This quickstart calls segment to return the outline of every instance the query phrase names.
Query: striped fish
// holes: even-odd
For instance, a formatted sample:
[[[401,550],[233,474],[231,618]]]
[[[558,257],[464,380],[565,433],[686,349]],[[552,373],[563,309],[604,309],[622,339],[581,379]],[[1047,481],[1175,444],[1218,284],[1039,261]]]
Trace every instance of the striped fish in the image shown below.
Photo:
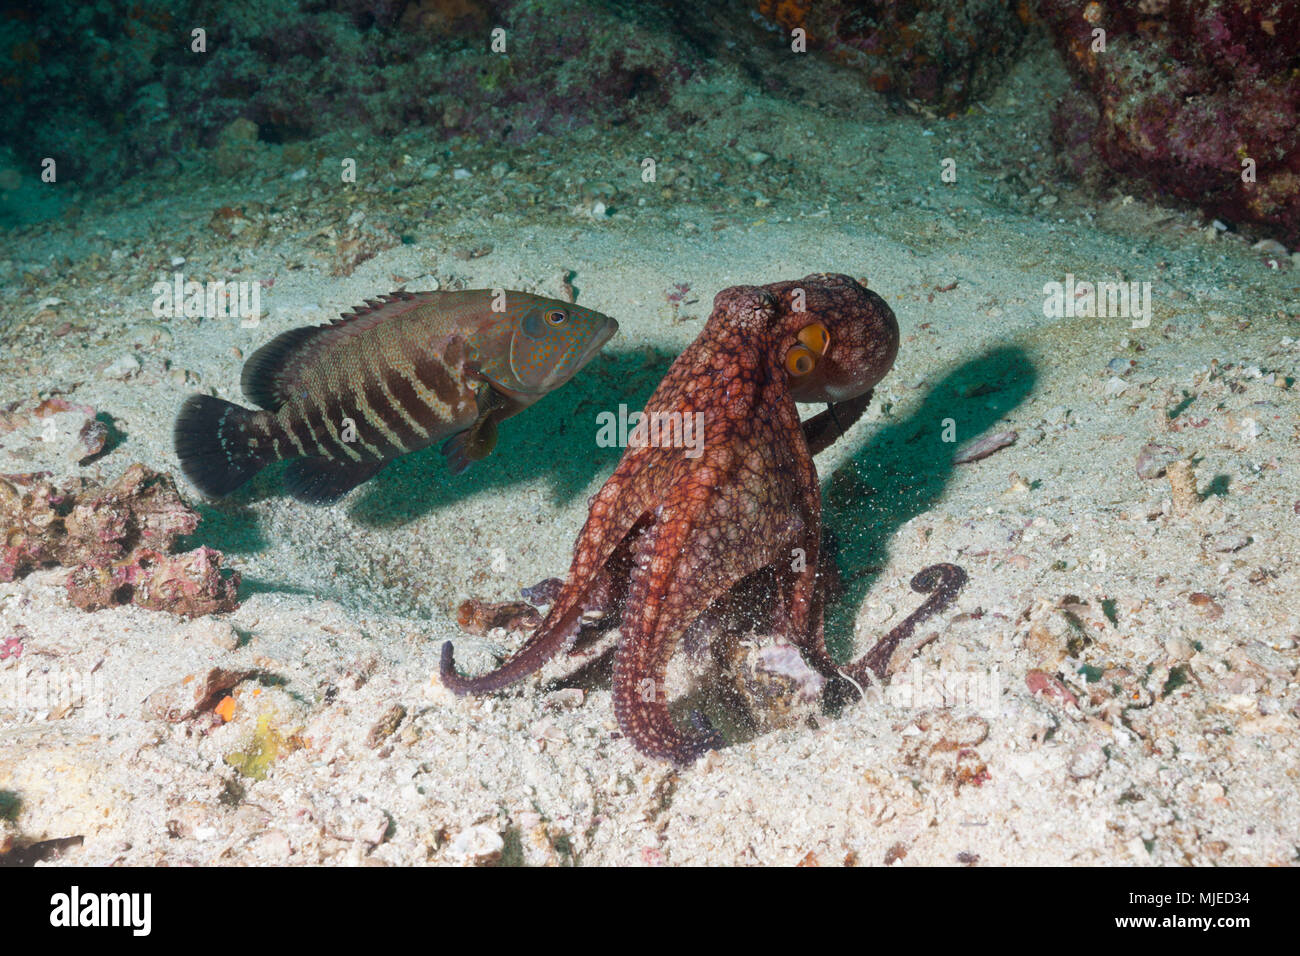
[[[496,443],[497,425],[571,379],[618,329],[615,319],[582,307],[521,292],[495,290],[396,293],[371,301],[329,324],[288,330],[260,348],[245,364],[240,382],[244,395],[263,410],[257,411],[207,395],[193,395],[183,404],[174,427],[174,446],[184,474],[205,496],[224,497],[273,462],[289,459],[285,487],[298,500],[319,504],[334,502],[399,456],[445,439],[443,451],[454,474],[488,454]]]

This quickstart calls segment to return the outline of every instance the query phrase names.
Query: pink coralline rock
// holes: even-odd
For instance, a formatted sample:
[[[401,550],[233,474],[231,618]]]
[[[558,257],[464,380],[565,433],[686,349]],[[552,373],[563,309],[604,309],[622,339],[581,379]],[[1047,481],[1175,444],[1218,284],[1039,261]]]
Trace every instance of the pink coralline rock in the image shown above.
[[[220,552],[204,545],[191,551],[171,556],[149,548],[138,548],[123,560],[113,561],[99,559],[79,565],[70,572],[67,581],[69,600],[83,610],[96,610],[128,603],[154,610],[163,610],[190,617],[232,611],[239,606],[236,594],[240,578],[237,571],[228,576],[222,574]]]
[[[1274,237],[1300,244],[1300,72],[1295,61],[1300,45],[1300,0],[1039,0],[1039,10],[1079,87],[1059,105],[1054,125],[1056,142],[1066,163],[1077,174],[1092,175],[1101,167],[1147,183],[1156,196],[1190,201],[1208,213],[1231,221],[1256,223]]]
[[[180,497],[171,477],[135,463],[115,482],[105,487],[80,477],[56,483],[45,473],[0,476],[0,581],[11,581],[39,567],[62,566],[72,569],[66,582],[72,603],[87,610],[127,603],[192,616],[232,610],[237,606],[238,573],[222,573],[220,552],[204,546],[178,555],[171,552],[178,538],[195,532],[200,518]]]

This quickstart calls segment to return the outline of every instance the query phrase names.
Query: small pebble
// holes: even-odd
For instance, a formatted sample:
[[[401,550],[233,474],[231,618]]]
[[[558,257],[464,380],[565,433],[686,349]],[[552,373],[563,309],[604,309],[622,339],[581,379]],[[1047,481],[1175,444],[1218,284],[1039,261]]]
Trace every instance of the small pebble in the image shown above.
[[[504,840],[496,830],[486,825],[475,825],[459,832],[451,839],[446,852],[451,857],[482,865],[492,862],[499,858],[504,847]]]
[[[957,454],[953,462],[958,464],[975,462],[989,456],[998,451],[1015,443],[1019,437],[1017,431],[1004,431],[978,440]]]
[[[293,850],[288,837],[281,831],[277,829],[264,832],[258,836],[253,844],[257,851],[272,859],[281,860],[288,858]]]
[[[544,705],[551,706],[562,709],[575,709],[583,704],[585,697],[584,691],[579,688],[563,688],[546,694],[543,700]]]
[[[1252,246],[1252,250],[1275,255],[1288,255],[1288,251],[1287,247],[1273,239],[1266,239],[1258,241]]]
[[[199,618],[190,623],[186,632],[186,638],[192,640],[198,640],[227,651],[233,651],[238,648],[240,641],[239,634],[231,624],[226,621],[209,617]]]
[[[96,419],[87,419],[79,431],[77,443],[71,454],[75,461],[82,462],[99,454],[106,443],[110,432],[106,424]]]
[[[156,322],[147,322],[134,327],[127,339],[127,343],[134,347],[142,348],[169,347],[173,344],[173,335],[166,325]]]
[[[1224,614],[1223,607],[1213,600],[1211,596],[1203,592],[1197,592],[1189,596],[1189,602],[1211,620],[1216,620]]]
[[[1090,742],[1075,749],[1068,760],[1067,769],[1070,776],[1076,779],[1082,779],[1093,776],[1100,772],[1107,762],[1107,757],[1101,746],[1095,742]]]
[[[895,608],[890,604],[886,602],[869,602],[866,606],[865,612],[865,617],[868,622],[873,625],[881,624],[889,620],[895,613]]]
[[[392,704],[369,730],[366,741],[368,747],[374,749],[394,733],[408,712],[402,704]]]
[[[1025,683],[1031,695],[1039,695],[1056,700],[1063,704],[1078,708],[1078,699],[1064,685],[1058,678],[1040,669],[1033,669],[1026,674]]]
[[[1253,540],[1250,535],[1234,531],[1213,536],[1210,540],[1209,545],[1212,550],[1219,553],[1236,552],[1248,546]]]
[[[1177,517],[1186,517],[1200,502],[1200,496],[1197,491],[1194,470],[1188,460],[1181,459],[1167,464],[1166,471],[1171,487],[1173,511]]]
[[[1139,453],[1136,464],[1136,470],[1138,477],[1144,480],[1151,480],[1163,476],[1169,464],[1184,457],[1181,450],[1172,446],[1152,443],[1144,446]]]
[[[138,374],[141,369],[141,363],[135,356],[128,354],[120,357],[113,362],[102,371],[101,375],[105,378],[119,380],[125,380]]]

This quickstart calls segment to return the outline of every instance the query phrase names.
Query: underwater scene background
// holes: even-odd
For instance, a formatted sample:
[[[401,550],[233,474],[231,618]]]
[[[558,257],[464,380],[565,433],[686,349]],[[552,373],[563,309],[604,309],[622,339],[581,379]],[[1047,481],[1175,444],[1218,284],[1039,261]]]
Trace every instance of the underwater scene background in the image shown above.
[[[682,865],[1290,864],[1300,843],[1300,464],[1300,5],[1292,0],[1009,0],[632,2],[605,0],[357,0],[103,3],[0,4],[0,862],[98,864]],[[655,408],[680,413],[662,444],[635,421]],[[499,686],[468,685],[511,659],[530,664]]]

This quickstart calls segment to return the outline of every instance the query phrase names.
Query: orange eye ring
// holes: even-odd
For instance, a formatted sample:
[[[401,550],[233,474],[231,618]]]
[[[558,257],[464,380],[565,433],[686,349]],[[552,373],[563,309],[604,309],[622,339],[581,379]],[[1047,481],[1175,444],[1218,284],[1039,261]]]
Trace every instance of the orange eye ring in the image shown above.
[[[818,357],[812,350],[803,345],[795,345],[787,353],[785,359],[785,366],[788,373],[794,377],[802,377],[812,372],[816,366]]]
[[[555,326],[563,325],[567,319],[567,314],[563,311],[558,309],[554,309],[547,312],[545,316],[545,320],[548,325]]]
[[[819,358],[826,354],[830,346],[830,332],[821,322],[814,322],[804,327],[797,335],[798,340]]]

